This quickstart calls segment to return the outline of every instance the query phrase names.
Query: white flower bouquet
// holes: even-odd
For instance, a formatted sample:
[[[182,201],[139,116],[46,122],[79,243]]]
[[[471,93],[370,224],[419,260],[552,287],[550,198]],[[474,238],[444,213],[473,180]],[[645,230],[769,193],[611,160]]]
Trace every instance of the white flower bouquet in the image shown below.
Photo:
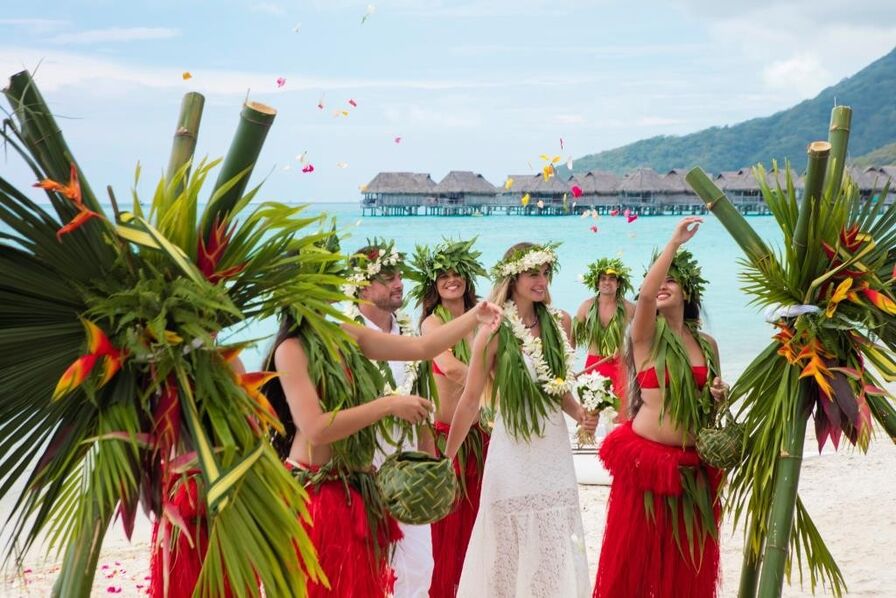
[[[596,372],[591,372],[579,376],[576,381],[576,393],[580,402],[589,415],[598,415],[603,411],[607,411],[611,421],[615,418],[618,407],[618,400],[612,390],[612,380]],[[595,433],[579,428],[577,432],[577,443],[581,446],[595,445]]]

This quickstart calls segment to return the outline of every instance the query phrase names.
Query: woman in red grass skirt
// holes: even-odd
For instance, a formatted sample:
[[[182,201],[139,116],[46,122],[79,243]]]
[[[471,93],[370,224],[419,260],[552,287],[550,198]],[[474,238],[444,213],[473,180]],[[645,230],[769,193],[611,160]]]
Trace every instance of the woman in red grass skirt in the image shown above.
[[[466,551],[479,508],[482,478],[489,435],[478,423],[470,430],[453,462],[461,490],[455,509],[447,516],[431,525],[434,567],[429,593],[430,598],[455,598]],[[477,260],[479,253],[471,250],[472,242],[455,242],[445,241],[431,250],[419,246],[412,263],[418,284],[411,294],[422,308],[420,331],[425,337],[475,306],[477,301],[474,283],[476,276],[485,275],[485,271]],[[470,358],[470,338],[465,338],[449,350],[437,356],[431,363],[439,399],[435,416],[435,447],[440,456],[444,451],[456,407],[463,390]]]
[[[418,425],[429,417],[433,404],[417,395],[382,395],[384,381],[375,360],[407,361],[432,358],[470,333],[479,321],[494,322],[501,312],[493,305],[482,304],[438,331],[429,338],[391,335],[351,323],[341,326],[357,343],[344,342],[340,347],[341,360],[333,360],[313,329],[295,322],[289,314],[284,314],[267,370],[276,368],[280,375],[265,385],[264,392],[278,414],[286,433],[273,439],[275,447],[309,493],[310,522],[305,523],[327,581],[319,583],[309,582],[307,589],[310,597],[383,598],[392,592],[395,577],[389,563],[390,552],[401,536],[397,523],[386,510],[376,484],[372,463],[377,444],[377,430],[380,425],[392,426],[396,417]]]
[[[631,292],[630,271],[618,258],[602,258],[589,265],[587,274],[583,278],[583,282],[596,294],[579,305],[574,323],[574,337],[577,344],[586,346],[588,350],[584,372],[595,372],[610,379],[614,393],[619,400],[618,422],[627,420],[627,396],[625,367],[620,356],[624,332],[634,313],[634,305],[625,299],[625,294]]]
[[[616,428],[602,443],[598,455],[613,476],[606,524],[593,597],[707,598],[717,596],[719,577],[718,529],[720,508],[717,498],[723,473],[704,464],[693,447],[695,434],[727,391],[719,376],[718,353],[715,340],[699,331],[700,298],[705,281],[689,252],[678,249],[699,229],[700,218],[685,218],[678,224],[670,241],[656,258],[643,281],[624,354],[633,378],[629,395],[631,420]]]

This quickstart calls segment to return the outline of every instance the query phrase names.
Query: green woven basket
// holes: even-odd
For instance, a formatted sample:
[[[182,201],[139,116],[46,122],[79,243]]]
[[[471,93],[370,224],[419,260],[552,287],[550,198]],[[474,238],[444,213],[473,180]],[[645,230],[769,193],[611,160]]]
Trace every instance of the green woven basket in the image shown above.
[[[745,435],[746,431],[743,425],[736,422],[726,404],[724,408],[724,422],[718,420],[714,426],[701,429],[697,435],[696,444],[697,451],[703,461],[713,467],[721,469],[731,469],[737,465],[743,460],[746,442]]]
[[[396,520],[410,524],[429,524],[441,519],[450,513],[454,505],[458,489],[458,485],[451,462],[444,458],[440,459],[418,451],[407,451],[396,453],[388,457],[380,468],[377,475],[377,484],[386,507]]]

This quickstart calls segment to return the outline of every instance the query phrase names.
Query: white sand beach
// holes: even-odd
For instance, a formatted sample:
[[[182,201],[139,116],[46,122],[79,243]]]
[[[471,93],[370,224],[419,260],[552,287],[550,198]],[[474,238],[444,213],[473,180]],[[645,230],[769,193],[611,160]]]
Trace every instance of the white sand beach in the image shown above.
[[[807,453],[800,483],[800,494],[841,569],[848,585],[848,596],[856,598],[879,598],[892,595],[896,582],[896,485],[896,445],[878,433],[866,455],[848,446],[835,453],[828,448],[819,456],[813,438],[807,438]],[[131,544],[123,535],[120,524],[116,524],[107,537],[94,584],[94,596],[144,596],[147,586],[150,528],[147,520],[138,524]],[[58,569],[57,561],[42,559],[34,556],[18,577],[6,572],[0,591],[0,597],[42,597],[48,595]],[[591,577],[595,573],[602,535],[609,487],[604,486],[579,486]],[[721,596],[736,597],[742,554],[742,532],[733,530],[731,520],[726,520],[722,540],[723,562],[723,583]],[[792,585],[784,589],[784,597],[812,597],[808,577],[801,588],[796,573]],[[818,588],[816,596],[831,595],[824,588]],[[637,566],[637,555],[632,555],[632,566]]]

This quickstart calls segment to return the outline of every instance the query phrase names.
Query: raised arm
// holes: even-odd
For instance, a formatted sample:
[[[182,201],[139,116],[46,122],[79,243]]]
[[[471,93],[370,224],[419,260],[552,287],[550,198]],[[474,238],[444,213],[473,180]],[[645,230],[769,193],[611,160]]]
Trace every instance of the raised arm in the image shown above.
[[[656,297],[659,290],[666,278],[673,259],[680,246],[686,242],[696,234],[702,219],[698,217],[688,217],[681,220],[676,226],[671,238],[653,264],[645,277],[640,289],[631,326],[631,336],[633,344],[651,343],[656,323],[656,312],[657,306]]]
[[[493,304],[481,301],[478,305],[463,315],[440,327],[429,335],[418,337],[391,335],[365,327],[352,324],[343,324],[343,329],[356,339],[364,355],[373,360],[404,361],[415,361],[428,360],[453,346],[472,331],[478,323],[488,325],[500,320],[501,309]]]
[[[452,459],[456,456],[461,444],[472,426],[479,416],[480,408],[480,399],[494,365],[498,342],[498,338],[493,333],[497,326],[482,326],[477,333],[471,349],[471,361],[465,386],[453,416],[447,441],[445,454],[447,458]]]
[[[457,359],[450,349],[437,355],[433,360],[445,377],[458,385],[463,385],[466,380],[468,369],[468,365]],[[445,325],[440,319],[432,315],[425,319],[421,325],[421,334],[425,337]]]
[[[423,422],[433,405],[425,399],[413,395],[381,397],[358,406],[331,412],[324,412],[321,407],[318,393],[308,374],[308,365],[306,353],[297,339],[291,338],[282,342],[277,348],[275,354],[275,363],[293,420],[298,428],[312,446],[325,445],[347,437],[390,414],[415,423]]]

